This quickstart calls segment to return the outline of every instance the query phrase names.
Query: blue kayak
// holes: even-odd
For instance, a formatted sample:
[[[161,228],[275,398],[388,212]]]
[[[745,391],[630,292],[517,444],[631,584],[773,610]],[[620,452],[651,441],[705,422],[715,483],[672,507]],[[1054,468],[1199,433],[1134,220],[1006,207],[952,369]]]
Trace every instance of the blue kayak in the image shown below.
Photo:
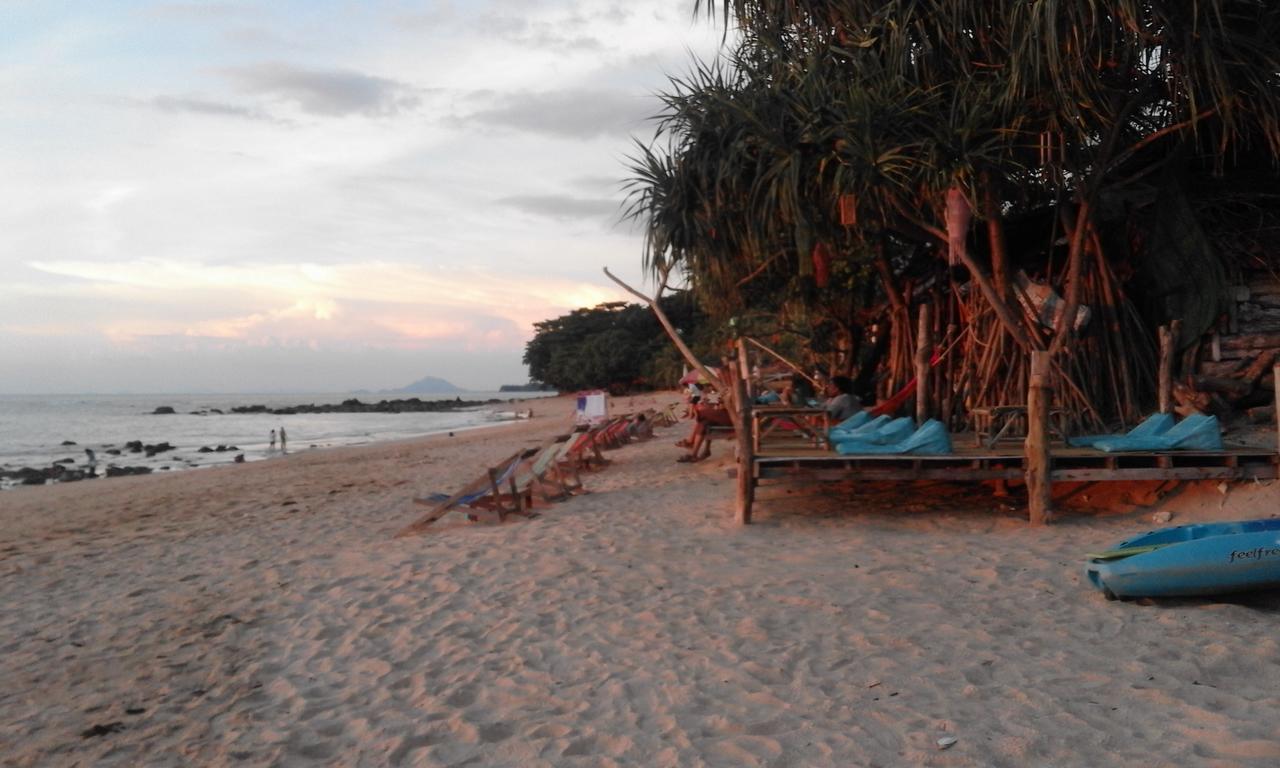
[[[1086,574],[1090,582],[1110,599],[1146,597],[1201,596],[1280,587],[1280,518],[1235,522],[1193,524],[1156,530],[1124,541],[1106,552],[1088,555]]]

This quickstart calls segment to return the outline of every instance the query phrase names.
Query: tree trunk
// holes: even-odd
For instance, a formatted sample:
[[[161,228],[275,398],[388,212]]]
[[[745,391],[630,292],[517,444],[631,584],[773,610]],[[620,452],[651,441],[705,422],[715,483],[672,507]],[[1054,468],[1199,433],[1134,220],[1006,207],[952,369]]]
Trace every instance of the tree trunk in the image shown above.
[[[1001,324],[1020,347],[1026,350],[1041,349],[1039,342],[1028,336],[1006,301],[1002,299],[990,279],[976,264],[967,250],[968,218],[969,206],[960,187],[952,187],[947,194],[947,232],[950,257],[953,261],[958,258],[969,270],[971,277],[995,312]]]

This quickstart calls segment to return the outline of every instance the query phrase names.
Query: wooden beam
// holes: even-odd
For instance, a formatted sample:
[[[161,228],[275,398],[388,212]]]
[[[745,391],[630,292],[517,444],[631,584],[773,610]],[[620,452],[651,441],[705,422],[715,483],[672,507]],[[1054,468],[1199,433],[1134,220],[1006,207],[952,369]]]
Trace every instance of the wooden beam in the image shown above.
[[[1032,350],[1028,386],[1028,428],[1025,446],[1025,482],[1028,490],[1029,520],[1034,526],[1048,523],[1052,515],[1051,500],[1051,459],[1048,442],[1049,432],[1049,399],[1051,395],[1049,376],[1051,357],[1048,352]]]

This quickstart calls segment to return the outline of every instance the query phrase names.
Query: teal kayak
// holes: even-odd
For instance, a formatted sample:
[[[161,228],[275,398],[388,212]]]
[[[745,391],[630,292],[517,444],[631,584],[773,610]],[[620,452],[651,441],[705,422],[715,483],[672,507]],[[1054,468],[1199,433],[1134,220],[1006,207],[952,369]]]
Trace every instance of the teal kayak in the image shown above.
[[[1280,518],[1232,522],[1194,524],[1155,530],[1121,542],[1110,550],[1087,556],[1086,575],[1089,581],[1110,599],[1148,597],[1205,596],[1280,587]]]

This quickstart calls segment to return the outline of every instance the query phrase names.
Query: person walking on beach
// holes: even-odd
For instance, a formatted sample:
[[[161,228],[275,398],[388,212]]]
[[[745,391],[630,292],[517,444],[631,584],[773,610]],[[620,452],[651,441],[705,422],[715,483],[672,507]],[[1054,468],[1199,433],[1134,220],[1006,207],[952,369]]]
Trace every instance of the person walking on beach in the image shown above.
[[[270,433],[269,450],[274,451],[276,444],[276,430],[272,429]]]
[[[96,477],[96,468],[97,462],[95,452],[89,448],[85,448],[86,457],[86,471],[89,477]]]
[[[283,426],[279,430],[280,446],[282,453],[287,451],[287,437],[286,432]]]

